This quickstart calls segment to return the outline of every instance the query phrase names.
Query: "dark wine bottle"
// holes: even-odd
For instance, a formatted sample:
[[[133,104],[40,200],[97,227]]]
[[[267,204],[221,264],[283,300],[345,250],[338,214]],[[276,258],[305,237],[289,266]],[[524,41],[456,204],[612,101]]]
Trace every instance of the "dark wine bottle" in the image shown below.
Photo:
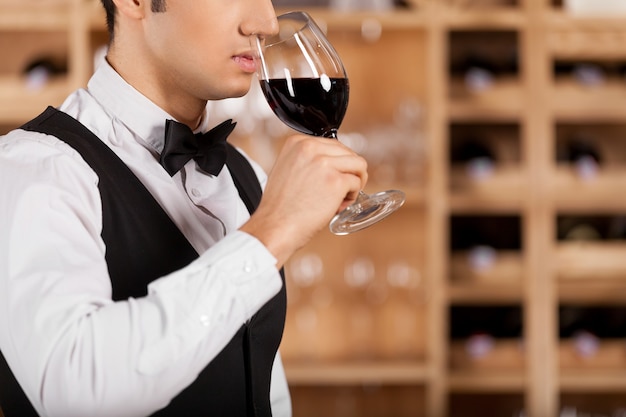
[[[451,250],[468,250],[477,246],[483,245],[492,247],[497,250],[520,250],[522,246],[521,229],[521,220],[519,216],[509,215],[455,215],[450,218],[450,242]]]
[[[462,65],[462,70],[466,87],[472,91],[481,91],[486,90],[492,87],[496,78],[496,66],[488,59],[478,54],[474,53],[467,56]]]
[[[495,167],[496,159],[494,152],[492,152],[486,142],[478,139],[471,138],[463,141],[451,147],[451,163],[461,163],[465,165],[467,174],[471,179],[483,179],[492,175]]]
[[[38,57],[28,62],[25,66],[22,71],[26,79],[26,87],[30,90],[37,91],[45,87],[51,78],[67,72],[67,66],[65,62],[53,57],[43,56],[45,57]]]
[[[586,180],[590,180],[597,177],[602,162],[602,158],[599,150],[591,139],[580,136],[569,138],[561,148],[557,150],[557,160],[561,162],[567,162],[571,164],[580,178]]]
[[[596,87],[605,83],[611,72],[610,66],[605,63],[590,61],[576,61],[566,60],[564,61],[557,61],[553,66],[554,75],[558,78],[570,78],[581,86],[590,87]]]
[[[573,337],[582,331],[588,332],[601,339],[605,339],[626,338],[626,306],[597,306],[561,305],[559,308],[559,338],[569,338]]]
[[[557,217],[557,239],[561,241],[595,241],[607,239],[609,231],[611,220],[610,216],[594,216],[588,215],[584,216],[572,215],[561,215]]]
[[[483,31],[456,31],[451,34],[450,41],[450,52],[451,72],[454,77],[463,79],[468,90],[478,92],[490,89],[499,78],[510,78],[519,75],[519,55],[517,34],[513,31],[493,30]]]
[[[491,352],[498,340],[507,339],[523,339],[523,330],[521,308],[516,306],[491,306],[487,307],[469,306],[453,306],[450,312],[450,340],[464,341],[466,354],[473,358],[485,357]]]
[[[594,87],[602,85],[606,80],[607,74],[604,68],[600,65],[592,63],[582,63],[575,65],[573,71],[573,76],[576,81],[580,84],[584,86],[590,87]]]

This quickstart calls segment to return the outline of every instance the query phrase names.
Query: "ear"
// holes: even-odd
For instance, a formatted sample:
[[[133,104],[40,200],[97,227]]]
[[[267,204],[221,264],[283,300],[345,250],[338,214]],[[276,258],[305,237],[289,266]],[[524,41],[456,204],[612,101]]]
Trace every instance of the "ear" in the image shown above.
[[[150,0],[114,0],[117,9],[120,14],[132,19],[141,19],[145,17],[146,13],[146,7],[150,8],[149,4]]]

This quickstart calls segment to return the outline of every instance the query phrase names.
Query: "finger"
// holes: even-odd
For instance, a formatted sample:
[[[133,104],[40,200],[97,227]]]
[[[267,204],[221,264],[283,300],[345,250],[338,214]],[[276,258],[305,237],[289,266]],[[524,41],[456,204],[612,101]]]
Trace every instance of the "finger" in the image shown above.
[[[359,178],[359,190],[364,188],[366,184],[368,179],[367,167],[367,161],[363,158],[354,154],[349,156],[338,156],[334,157],[336,169],[343,173],[348,174],[355,176]]]
[[[352,204],[357,200],[359,193],[362,190],[360,177],[354,175],[348,174],[344,174],[344,180],[348,186],[347,191],[343,200],[339,206],[337,212],[337,214]]]

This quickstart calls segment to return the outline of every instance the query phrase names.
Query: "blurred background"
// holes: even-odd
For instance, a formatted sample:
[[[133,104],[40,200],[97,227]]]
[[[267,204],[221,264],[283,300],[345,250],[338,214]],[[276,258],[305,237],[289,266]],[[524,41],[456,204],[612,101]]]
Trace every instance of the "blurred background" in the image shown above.
[[[393,187],[407,192],[406,206],[385,221],[353,236],[339,237],[323,231],[287,264],[289,306],[282,351],[292,392],[295,417],[324,417],[626,416],[626,126],[626,2],[616,0],[274,0],[277,11],[308,9],[344,59],[351,86],[350,105],[339,138],[369,159],[371,192]],[[59,105],[72,90],[84,86],[105,53],[107,34],[99,0],[0,0],[0,134],[8,132],[51,105]],[[229,116],[239,121],[233,140],[269,170],[288,129],[274,118],[255,83],[247,97],[215,103],[210,115],[217,122]]]

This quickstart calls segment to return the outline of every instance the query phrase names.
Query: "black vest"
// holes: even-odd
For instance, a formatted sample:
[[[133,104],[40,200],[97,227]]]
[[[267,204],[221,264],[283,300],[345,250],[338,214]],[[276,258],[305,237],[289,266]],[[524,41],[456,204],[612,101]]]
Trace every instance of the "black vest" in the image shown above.
[[[89,130],[69,115],[50,107],[41,115],[24,125],[23,129],[51,134],[64,141],[78,151],[99,177],[98,185],[103,207],[103,226],[102,237],[106,245],[106,259],[113,290],[113,300],[118,300],[146,296],[148,284],[158,278],[185,266],[198,257],[197,253],[149,192],[123,162]],[[210,362],[193,383],[172,400],[167,407],[153,414],[155,416],[189,417],[198,416],[271,416],[269,393],[272,365],[282,337],[286,308],[286,294],[283,275],[283,285],[281,291],[255,314],[252,319],[241,327],[233,338],[214,360]],[[261,189],[255,174],[248,162],[235,148],[229,145],[227,164],[241,197],[251,214],[261,199]],[[6,417],[28,417],[37,415],[0,353],[0,405]]]

